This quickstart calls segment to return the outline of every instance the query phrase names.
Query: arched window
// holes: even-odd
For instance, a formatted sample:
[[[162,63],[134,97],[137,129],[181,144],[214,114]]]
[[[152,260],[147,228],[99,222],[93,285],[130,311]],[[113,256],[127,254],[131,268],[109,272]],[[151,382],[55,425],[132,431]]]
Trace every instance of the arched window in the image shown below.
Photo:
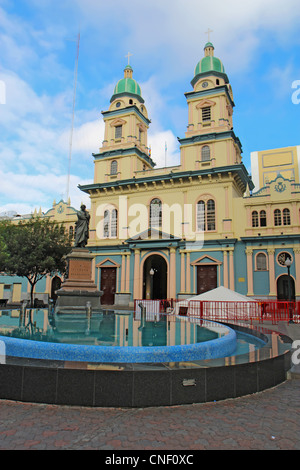
[[[208,231],[215,230],[215,204],[214,200],[208,200],[207,203],[207,219],[206,221],[207,225],[207,229]]]
[[[267,269],[267,259],[266,254],[262,253],[258,253],[256,257],[256,270],[259,271],[266,271]]]
[[[115,208],[111,210],[105,210],[104,214],[103,227],[103,234],[104,238],[118,237],[117,236],[117,226],[118,212]]]
[[[266,211],[265,210],[261,210],[260,213],[260,227],[266,227],[267,225]]]
[[[281,211],[279,209],[275,209],[274,214],[274,225],[277,226],[281,226],[282,224],[281,215]]]
[[[156,198],[151,201],[150,206],[150,227],[157,227],[161,226],[162,222],[162,204],[160,199]]]
[[[111,163],[111,169],[110,174],[113,175],[117,175],[118,171],[118,162],[115,160],[114,159]]]
[[[111,237],[117,237],[117,215],[118,213],[116,209],[113,209],[111,212]]]
[[[72,239],[74,238],[74,230],[73,226],[70,226],[69,229],[69,238]]]
[[[290,225],[291,223],[290,214],[290,210],[288,208],[284,208],[286,209],[283,209],[283,225]]]
[[[201,200],[197,203],[197,231],[204,231],[205,229],[205,218],[206,220],[205,213],[205,202]]]
[[[104,238],[109,238],[109,233],[110,217],[110,213],[107,209],[104,213],[104,217],[103,234]]]
[[[258,212],[256,211],[252,211],[252,227],[258,227],[259,223],[258,225]]]
[[[209,161],[210,159],[210,150],[209,146],[206,145],[202,147],[201,152],[201,161]]]
[[[215,201],[211,199],[207,201],[200,200],[197,204],[197,231],[211,231],[215,230]]]

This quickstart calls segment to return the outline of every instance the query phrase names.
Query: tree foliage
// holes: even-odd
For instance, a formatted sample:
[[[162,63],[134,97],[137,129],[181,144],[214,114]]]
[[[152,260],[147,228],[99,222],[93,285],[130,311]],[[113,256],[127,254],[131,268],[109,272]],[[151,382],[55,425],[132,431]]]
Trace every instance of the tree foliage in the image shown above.
[[[71,245],[70,240],[62,226],[47,219],[33,217],[27,221],[22,221],[17,225],[7,222],[0,222],[0,271],[4,272],[11,275],[16,275],[27,278],[31,286],[31,305],[33,305],[33,294],[36,283],[48,274],[52,275],[56,272],[64,273],[66,269],[66,262],[65,257],[71,250]]]

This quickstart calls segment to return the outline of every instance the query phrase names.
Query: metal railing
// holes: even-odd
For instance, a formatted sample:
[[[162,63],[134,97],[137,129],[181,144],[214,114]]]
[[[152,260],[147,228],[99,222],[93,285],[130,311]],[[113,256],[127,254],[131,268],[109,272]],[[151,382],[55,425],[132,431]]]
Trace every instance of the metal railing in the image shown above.
[[[258,321],[262,323],[266,321],[276,324],[280,321],[288,322],[300,323],[300,302],[279,301],[273,300],[237,301],[204,301],[188,299],[184,300],[176,299],[150,300],[140,299],[135,301],[134,308],[135,312],[140,312],[141,304],[146,310],[146,312],[158,314],[163,313],[179,315],[185,315],[209,320],[224,321]]]

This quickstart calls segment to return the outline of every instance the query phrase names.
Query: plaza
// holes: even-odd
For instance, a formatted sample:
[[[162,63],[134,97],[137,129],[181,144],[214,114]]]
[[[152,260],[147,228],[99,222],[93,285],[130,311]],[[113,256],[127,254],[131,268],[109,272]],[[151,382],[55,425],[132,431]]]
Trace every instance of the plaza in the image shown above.
[[[289,143],[289,138],[270,148],[273,143],[254,148],[246,156],[235,126],[235,90],[227,73],[227,65],[211,41],[208,28],[208,41],[201,46],[185,88],[186,119],[177,135],[178,161],[167,161],[167,142],[165,146],[165,164],[157,167],[151,141],[153,103],[149,99],[138,56],[132,60],[130,53],[119,62],[118,78],[112,74],[105,89],[106,103],[102,115],[103,140],[98,142],[88,160],[80,162],[81,167],[93,168],[93,180],[81,181],[78,187],[87,204],[89,227],[87,239],[78,241],[78,208],[67,194],[56,198],[47,210],[39,208],[40,201],[36,198],[37,208],[31,213],[4,214],[1,219],[15,224],[34,218],[46,219],[61,224],[74,243],[72,254],[75,261],[65,276],[57,270],[36,283],[33,306],[28,306],[30,286],[25,278],[0,271],[0,329],[4,335],[0,340],[0,450],[102,450],[115,457],[118,451],[179,451],[220,450],[300,450],[299,364],[300,356],[300,145]],[[86,291],[78,290],[82,306],[60,302],[65,285],[73,286],[71,276],[79,286],[85,285],[96,292],[102,309],[92,308]],[[189,356],[190,350],[201,349],[198,330],[210,322],[205,343],[216,341],[215,356]],[[73,323],[81,330],[75,346],[64,336]],[[0,79],[0,104],[6,105],[6,84]],[[129,353],[129,359],[115,357],[119,347]],[[232,297],[223,300],[215,295],[219,288]],[[263,125],[270,130],[274,124],[269,113]],[[171,348],[173,355],[155,356],[160,350]],[[140,359],[147,348],[152,348],[149,359]],[[292,96],[293,105],[299,104],[297,89]],[[159,329],[166,340],[162,347],[157,333]],[[47,168],[43,157],[42,172],[57,173]],[[36,313],[43,317],[42,327],[36,320]],[[107,360],[98,357],[101,346]],[[118,462],[136,465],[138,460]],[[300,82],[294,79],[292,89],[296,89]],[[71,309],[78,309],[75,320]],[[48,138],[45,132],[43,150]],[[180,355],[184,347],[187,356]]]

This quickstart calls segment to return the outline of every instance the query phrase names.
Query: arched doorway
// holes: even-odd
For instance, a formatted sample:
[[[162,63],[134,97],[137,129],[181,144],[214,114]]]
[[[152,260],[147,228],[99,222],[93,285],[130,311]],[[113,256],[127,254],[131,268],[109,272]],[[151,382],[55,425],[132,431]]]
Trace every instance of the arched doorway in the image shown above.
[[[57,299],[57,296],[56,291],[60,289],[62,282],[60,278],[61,277],[56,276],[52,279],[51,286],[51,298],[55,303]]]
[[[295,299],[295,284],[294,280],[292,276],[285,275],[281,275],[277,280],[277,300],[289,300],[289,280],[290,282],[290,292],[291,300],[294,301]]]
[[[150,256],[145,260],[143,270],[143,299],[166,299],[168,294],[167,283],[168,274],[167,269],[167,263],[165,259],[159,255],[155,254]]]

